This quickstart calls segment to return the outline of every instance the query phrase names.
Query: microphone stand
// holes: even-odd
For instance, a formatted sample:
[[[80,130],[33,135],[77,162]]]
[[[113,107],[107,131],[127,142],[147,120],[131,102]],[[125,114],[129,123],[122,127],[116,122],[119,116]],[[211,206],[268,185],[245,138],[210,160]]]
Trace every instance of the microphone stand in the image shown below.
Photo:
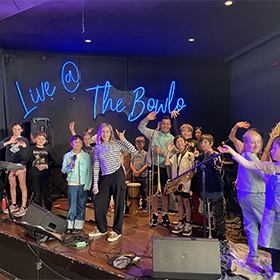
[[[203,235],[205,239],[206,237],[206,213],[205,196],[205,172],[206,166],[204,162],[203,161],[201,165],[202,175],[202,185],[203,207]],[[207,161],[210,160],[209,158]]]

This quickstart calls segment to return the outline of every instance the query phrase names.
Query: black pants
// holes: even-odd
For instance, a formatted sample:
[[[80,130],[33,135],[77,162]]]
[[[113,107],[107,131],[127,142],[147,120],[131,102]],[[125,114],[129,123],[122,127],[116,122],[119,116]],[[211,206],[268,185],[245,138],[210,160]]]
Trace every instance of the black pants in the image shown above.
[[[213,211],[213,216],[215,217],[216,221],[216,228],[217,234],[219,234],[224,235],[226,231],[225,218],[225,202],[223,194],[222,196],[216,199],[210,199]]]
[[[47,210],[51,211],[52,209],[52,203],[50,191],[50,180],[49,176],[31,176],[31,181],[34,192],[34,202],[39,205],[42,206],[42,196],[44,199],[44,204]]]
[[[271,248],[270,251],[271,251],[272,265],[273,272],[280,272],[280,250],[274,249]]]
[[[113,195],[114,203],[114,212],[113,231],[118,234],[122,233],[123,220],[124,216],[124,208],[125,188],[126,190],[125,183],[125,176],[124,171],[122,165],[117,171],[109,175],[101,176],[98,185],[99,191],[95,199],[95,220],[99,231],[103,233],[107,231],[107,219],[106,217],[110,203],[111,195]]]

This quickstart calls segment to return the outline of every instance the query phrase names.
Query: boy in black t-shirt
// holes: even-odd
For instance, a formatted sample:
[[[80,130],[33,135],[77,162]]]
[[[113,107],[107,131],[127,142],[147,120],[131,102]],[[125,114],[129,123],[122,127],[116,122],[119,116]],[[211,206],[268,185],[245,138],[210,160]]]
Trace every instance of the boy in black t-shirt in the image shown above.
[[[24,142],[23,143],[19,142],[21,157],[28,160],[28,164],[29,176],[34,192],[34,202],[42,207],[42,195],[44,199],[44,204],[47,210],[52,211],[52,204],[50,192],[50,169],[54,164],[55,161],[52,152],[50,148],[45,146],[47,136],[46,133],[40,131],[36,133],[35,138],[36,145],[27,148]]]

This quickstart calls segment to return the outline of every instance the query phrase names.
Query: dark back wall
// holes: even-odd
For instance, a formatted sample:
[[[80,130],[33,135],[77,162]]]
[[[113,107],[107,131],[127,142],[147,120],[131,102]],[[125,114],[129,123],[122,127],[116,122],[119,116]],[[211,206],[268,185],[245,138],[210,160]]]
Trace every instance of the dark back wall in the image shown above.
[[[246,53],[232,61],[232,80],[231,89],[232,111],[232,125],[236,122],[242,120],[246,120],[250,122],[252,127],[256,128],[264,134],[264,143],[266,144],[271,130],[280,120],[279,110],[280,96],[280,67],[279,63],[280,55],[280,39],[279,36],[271,40]],[[241,134],[245,132],[241,130],[238,136],[241,137]]]
[[[98,115],[96,119],[93,118],[94,96],[92,91],[85,91],[87,88],[104,85],[107,80],[117,89],[122,91],[135,89],[141,86],[145,88],[145,97],[165,100],[168,96],[172,81],[176,81],[175,94],[176,98],[184,98],[187,106],[181,110],[178,120],[179,126],[183,123],[189,123],[194,126],[202,126],[205,133],[211,133],[215,138],[215,146],[219,145],[221,141],[226,139],[230,128],[230,72],[229,65],[220,60],[210,59],[147,58],[125,57],[99,57],[64,54],[53,54],[4,50],[5,60],[5,68],[7,83],[7,100],[8,108],[7,113],[9,129],[14,122],[20,121],[26,124],[26,136],[29,136],[28,128],[31,118],[46,117],[50,119],[54,133],[54,149],[57,162],[61,164],[63,154],[70,150],[69,140],[71,135],[67,125],[74,120],[76,124],[76,132],[81,134],[89,127],[94,127],[95,134],[99,123],[108,122],[114,127],[121,131],[126,129],[126,138],[133,143],[135,138],[140,135],[137,126],[145,114],[133,122],[129,122],[126,114],[109,111],[102,115]],[[74,62],[79,69],[80,81],[79,88],[73,93],[67,92],[63,86],[61,80],[62,65],[69,60]],[[150,123],[149,127],[154,128],[163,113],[159,113],[157,120]],[[42,82],[48,94],[42,95],[41,86]],[[56,86],[55,92],[51,97],[52,90]],[[23,95],[21,100],[19,92]],[[38,96],[39,92],[40,98],[37,103]],[[18,84],[18,90],[16,85],[15,80]],[[32,110],[36,105],[37,109]]]

